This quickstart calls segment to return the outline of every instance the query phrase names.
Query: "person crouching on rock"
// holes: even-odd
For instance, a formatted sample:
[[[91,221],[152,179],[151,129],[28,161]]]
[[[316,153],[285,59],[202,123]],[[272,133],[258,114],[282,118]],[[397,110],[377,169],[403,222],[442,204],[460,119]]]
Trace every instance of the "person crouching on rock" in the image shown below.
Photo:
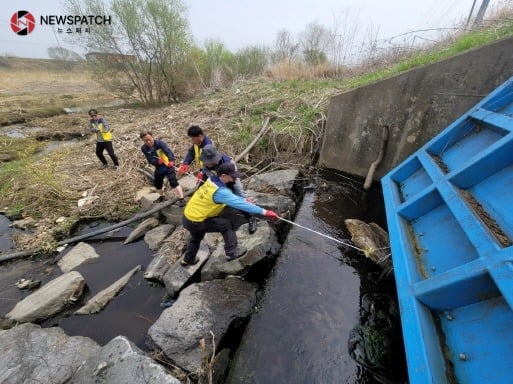
[[[216,169],[217,175],[210,176],[196,191],[185,206],[182,220],[184,228],[191,233],[183,257],[180,262],[183,266],[194,265],[199,261],[196,257],[200,244],[206,233],[213,232],[220,232],[223,238],[226,258],[229,262],[245,254],[247,250],[243,247],[239,247],[236,233],[237,225],[237,219],[235,211],[230,208],[254,214],[262,215],[274,220],[279,218],[278,213],[247,202],[244,198],[236,195],[228,188],[229,183],[234,183],[236,178],[240,178],[242,174],[236,170],[233,163],[228,162],[222,164]]]
[[[200,154],[200,159],[203,163],[203,167],[197,176],[197,183],[202,184],[209,176],[217,174],[217,168],[222,164],[229,162],[233,164],[237,171],[237,166],[234,160],[227,155],[220,152],[211,144],[206,144]],[[236,178],[234,183],[229,183],[228,186],[236,195],[243,197],[247,202],[253,203],[246,195],[240,178]],[[246,212],[242,212],[243,216],[248,220],[248,234],[254,234],[257,230],[257,222],[255,217],[251,214]]]
[[[150,131],[141,131],[140,137],[144,143],[141,148],[141,149],[149,164],[155,165],[154,180],[154,185],[160,195],[157,202],[162,202],[166,200],[163,188],[163,183],[166,176],[171,187],[179,199],[176,204],[179,206],[184,206],[185,204],[183,191],[177,180],[174,167],[174,154],[164,141],[155,139]]]

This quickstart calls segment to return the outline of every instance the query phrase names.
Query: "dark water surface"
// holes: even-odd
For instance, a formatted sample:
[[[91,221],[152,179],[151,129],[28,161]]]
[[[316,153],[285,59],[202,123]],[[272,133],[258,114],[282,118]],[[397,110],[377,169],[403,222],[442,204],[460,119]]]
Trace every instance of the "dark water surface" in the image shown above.
[[[143,349],[147,350],[145,343],[147,331],[160,315],[162,311],[160,304],[165,294],[165,289],[161,286],[148,283],[143,277],[143,272],[151,261],[154,254],[143,241],[124,245],[123,241],[132,229],[124,227],[120,229],[114,238],[108,238],[103,241],[97,240],[89,244],[94,247],[100,258],[90,263],[81,265],[75,269],[85,278],[87,289],[82,298],[84,303],[100,291],[106,288],[139,264],[143,269],[134,274],[125,287],[100,313],[89,315],[72,315],[74,311],[80,308],[80,304],[56,316],[41,323],[42,327],[59,326],[70,336],[86,336],[91,338],[102,346],[118,335],[124,335]],[[0,316],[7,314],[19,301],[32,292],[25,290],[20,290],[14,284],[21,278],[36,280],[41,280],[42,285],[62,274],[56,262],[73,248],[70,246],[55,257],[46,257],[13,261],[0,265]],[[85,231],[91,231],[99,228],[90,228]]]
[[[298,384],[329,383],[368,384],[376,382],[370,374],[350,357],[348,350],[348,339],[350,331],[359,321],[361,294],[381,289],[373,284],[381,272],[376,266],[354,251],[350,251],[336,242],[293,225],[266,286],[259,310],[251,319],[244,335],[228,383],[293,383]],[[383,204],[379,194],[364,196],[355,189],[361,188],[351,181],[328,175],[318,181],[316,191],[305,195],[302,205],[295,219],[296,223],[341,240],[346,240],[344,219],[351,218],[373,221],[384,227]]]
[[[92,244],[102,260],[100,264],[84,264],[74,269],[83,275],[87,283],[88,291],[84,298],[84,302],[119,279],[137,265],[141,265],[143,269],[130,278],[129,282],[123,289],[101,312],[91,315],[76,315],[60,319],[52,323],[62,328],[70,335],[88,336],[103,346],[117,335],[123,335],[138,345],[142,349],[146,350],[145,340],[148,329],[158,318],[162,311],[160,304],[165,293],[165,289],[158,285],[151,284],[143,278],[143,272],[151,261],[153,253],[143,241],[125,245],[121,242],[114,241]]]
[[[11,261],[0,264],[0,316],[4,316],[21,300],[33,292],[26,290],[21,290],[16,287],[15,283],[22,278],[26,279],[39,280],[43,284],[60,275],[60,271],[56,270],[53,261],[43,258],[36,257]],[[4,216],[0,214],[0,253],[7,254],[11,253],[14,245],[13,238],[18,233],[23,233],[23,231],[14,229],[9,227],[10,221]]]

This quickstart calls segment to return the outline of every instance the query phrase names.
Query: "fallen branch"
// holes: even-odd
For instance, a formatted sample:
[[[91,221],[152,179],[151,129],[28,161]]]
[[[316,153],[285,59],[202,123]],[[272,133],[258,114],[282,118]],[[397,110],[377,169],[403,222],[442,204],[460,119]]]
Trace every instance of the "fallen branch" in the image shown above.
[[[137,214],[131,218],[101,229],[81,235],[60,241],[55,246],[61,246],[78,242],[85,239],[105,233],[124,226],[136,221],[143,219],[173,204],[180,199],[174,198],[171,200],[158,204],[150,210]],[[8,254],[0,257],[0,263],[2,262],[29,256],[39,253],[43,253],[45,252],[43,248],[36,248],[38,249],[27,250]],[[194,193],[195,189],[184,192],[184,196],[189,196]]]
[[[154,175],[146,169],[142,168],[138,168],[137,171],[138,171],[146,176],[152,181],[154,181]]]
[[[368,190],[372,183],[374,174],[376,169],[382,161],[386,149],[388,138],[388,126],[383,126],[382,137],[380,149],[377,159],[370,165],[364,184],[364,190]]]
[[[236,156],[234,160],[236,163],[246,155],[258,141],[261,137],[267,130],[269,127],[269,123],[270,119],[271,118],[267,117],[266,118],[263,125],[261,129],[254,139],[253,140],[243,151],[243,152]]]

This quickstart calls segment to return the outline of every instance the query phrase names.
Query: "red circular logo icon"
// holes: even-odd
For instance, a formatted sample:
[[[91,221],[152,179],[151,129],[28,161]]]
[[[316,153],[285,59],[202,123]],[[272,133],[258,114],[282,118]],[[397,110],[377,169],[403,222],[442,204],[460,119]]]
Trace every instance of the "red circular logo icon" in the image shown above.
[[[27,35],[33,31],[35,27],[35,19],[33,15],[27,11],[21,10],[14,13],[11,17],[10,23],[11,29],[17,34],[23,36]]]

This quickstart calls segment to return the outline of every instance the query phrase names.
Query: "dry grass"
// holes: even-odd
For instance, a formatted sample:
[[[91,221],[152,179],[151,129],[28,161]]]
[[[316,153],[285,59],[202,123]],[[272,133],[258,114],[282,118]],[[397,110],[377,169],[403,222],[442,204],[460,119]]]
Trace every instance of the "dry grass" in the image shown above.
[[[45,90],[48,90],[50,94],[59,94],[63,91],[72,93],[87,90],[90,92],[95,88],[90,85],[92,79],[88,74],[84,72],[75,71],[71,72],[42,70],[29,69],[25,68],[2,68],[0,72],[2,75],[0,78],[0,86],[2,93],[7,93],[10,95],[24,94],[28,91],[36,89],[35,87],[40,87]]]
[[[38,116],[52,116],[63,112],[62,108],[89,105],[95,105],[108,102],[116,98],[114,94],[101,89],[84,69],[79,66],[72,71],[64,71],[49,64],[44,60],[37,61],[30,59],[11,58],[4,60],[9,66],[0,66],[0,126],[15,122],[22,122]]]
[[[311,66],[305,65],[303,62],[285,60],[275,64],[266,71],[266,76],[271,79],[282,80],[309,80],[327,78],[334,78],[340,75],[342,69],[328,63]]]

